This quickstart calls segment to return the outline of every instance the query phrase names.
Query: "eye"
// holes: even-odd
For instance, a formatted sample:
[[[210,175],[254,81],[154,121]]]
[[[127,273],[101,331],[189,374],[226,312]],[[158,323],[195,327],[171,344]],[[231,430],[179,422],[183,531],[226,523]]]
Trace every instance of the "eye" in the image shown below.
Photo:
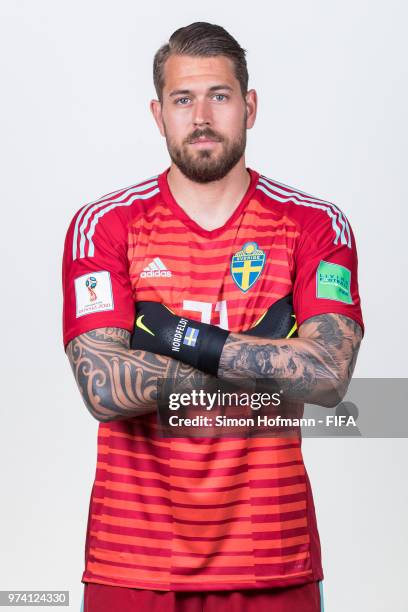
[[[223,101],[228,99],[228,96],[225,94],[215,94],[214,98],[215,97],[217,101]]]
[[[184,105],[188,104],[187,103],[190,99],[187,97],[184,97],[176,99],[176,104]]]

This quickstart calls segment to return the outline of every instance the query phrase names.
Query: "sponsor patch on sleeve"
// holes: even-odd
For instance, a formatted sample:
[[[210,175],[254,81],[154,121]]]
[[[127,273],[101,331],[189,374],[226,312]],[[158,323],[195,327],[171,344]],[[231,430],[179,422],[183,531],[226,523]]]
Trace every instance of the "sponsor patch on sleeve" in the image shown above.
[[[107,271],[97,271],[79,277],[75,279],[76,308],[76,316],[77,318],[85,315],[114,309],[113,297],[110,273]]]
[[[351,295],[351,271],[347,268],[341,265],[321,260],[317,269],[316,278],[316,294],[317,298],[321,298],[333,300],[349,304],[353,303]]]

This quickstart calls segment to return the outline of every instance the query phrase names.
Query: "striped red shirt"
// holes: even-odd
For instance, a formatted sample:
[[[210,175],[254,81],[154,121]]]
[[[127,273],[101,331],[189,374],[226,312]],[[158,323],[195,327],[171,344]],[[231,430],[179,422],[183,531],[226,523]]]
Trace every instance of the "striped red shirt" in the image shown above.
[[[136,301],[150,300],[164,303],[176,313],[239,332],[247,329],[277,300],[292,292],[298,326],[316,314],[337,313],[351,317],[363,327],[357,278],[357,255],[351,227],[343,212],[334,205],[267,178],[250,169],[251,181],[246,193],[227,223],[214,230],[204,230],[176,203],[167,184],[167,170],[158,176],[108,195],[81,208],[74,217],[66,237],[63,266],[64,308],[64,345],[77,335],[99,327],[113,326],[133,330]],[[246,589],[293,585],[323,579],[320,545],[310,484],[303,461],[300,438],[159,438],[155,413],[126,420],[99,424],[97,468],[90,501],[83,581],[137,588],[180,591]],[[255,252],[261,254],[253,266],[242,254]],[[343,272],[340,281],[330,274],[333,265]]]

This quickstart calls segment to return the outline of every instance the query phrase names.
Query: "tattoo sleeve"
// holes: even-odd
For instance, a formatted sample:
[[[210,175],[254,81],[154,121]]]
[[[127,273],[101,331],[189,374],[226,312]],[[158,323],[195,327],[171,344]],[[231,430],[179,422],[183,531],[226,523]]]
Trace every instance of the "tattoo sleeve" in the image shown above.
[[[328,314],[311,317],[299,328],[299,338],[269,340],[230,333],[219,362],[218,379],[238,383],[246,388],[253,389],[255,380],[267,383],[269,389],[285,391],[286,397],[307,402],[330,406],[338,403],[345,394],[354,369],[361,339],[361,328],[351,319],[341,315]],[[174,359],[140,350],[129,349],[130,333],[122,328],[100,328],[80,335],[69,343],[66,351],[78,386],[86,406],[92,415],[100,422],[138,417],[157,410],[158,392],[158,383],[160,379],[170,380],[173,389],[180,387],[185,391],[202,388],[214,382],[214,378]]]
[[[86,406],[92,415],[99,421],[121,420],[140,416],[157,411],[158,379],[171,379],[176,389],[179,384],[186,390],[204,385],[211,377],[189,366],[170,358],[140,350],[129,350],[130,332],[120,328],[100,328],[80,335],[69,343],[66,351],[78,386]]]
[[[232,333],[228,337],[223,350],[218,371],[218,377],[224,380],[235,379],[258,379],[270,389],[284,391],[287,398],[323,405],[328,407],[337,405],[345,395],[354,369],[362,336],[361,328],[355,321],[346,316],[335,314],[325,314],[308,318],[299,329],[299,337],[289,339],[269,340]]]

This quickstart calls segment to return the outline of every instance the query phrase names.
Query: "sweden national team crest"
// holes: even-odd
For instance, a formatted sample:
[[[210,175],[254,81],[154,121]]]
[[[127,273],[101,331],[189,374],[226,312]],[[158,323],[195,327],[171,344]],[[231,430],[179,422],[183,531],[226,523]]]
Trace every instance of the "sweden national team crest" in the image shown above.
[[[265,252],[259,248],[256,242],[248,242],[243,245],[242,249],[232,256],[231,265],[231,274],[234,281],[239,288],[244,292],[248,291],[253,286],[260,276],[264,266],[266,258]]]

